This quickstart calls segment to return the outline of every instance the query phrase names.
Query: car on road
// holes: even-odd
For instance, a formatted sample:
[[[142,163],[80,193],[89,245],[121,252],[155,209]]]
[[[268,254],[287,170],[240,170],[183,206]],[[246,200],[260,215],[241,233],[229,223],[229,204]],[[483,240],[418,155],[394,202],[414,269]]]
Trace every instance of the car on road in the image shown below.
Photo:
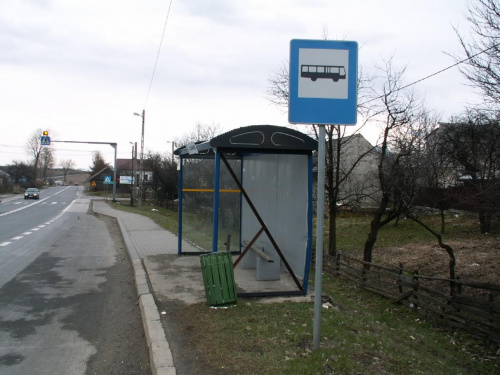
[[[28,188],[25,193],[24,195],[24,199],[39,199],[40,195],[40,191],[36,188]]]

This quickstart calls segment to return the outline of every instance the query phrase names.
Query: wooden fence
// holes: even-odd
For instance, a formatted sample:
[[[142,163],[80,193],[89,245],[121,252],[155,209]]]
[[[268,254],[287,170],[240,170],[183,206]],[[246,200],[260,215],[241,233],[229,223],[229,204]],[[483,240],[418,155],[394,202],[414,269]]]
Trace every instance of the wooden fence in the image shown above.
[[[324,270],[337,277],[342,277],[351,281],[365,289],[391,299],[395,302],[407,301],[411,306],[420,311],[431,313],[437,316],[450,325],[464,330],[472,334],[492,341],[500,345],[500,285],[485,283],[467,282],[458,278],[453,280],[421,275],[416,271],[411,272],[404,269],[401,263],[398,268],[372,263],[368,263],[339,253],[336,258],[326,256]]]

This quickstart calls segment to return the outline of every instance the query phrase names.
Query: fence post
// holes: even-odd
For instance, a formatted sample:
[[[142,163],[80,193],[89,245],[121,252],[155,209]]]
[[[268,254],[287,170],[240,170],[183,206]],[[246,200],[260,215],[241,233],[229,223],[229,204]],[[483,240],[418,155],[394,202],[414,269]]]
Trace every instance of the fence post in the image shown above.
[[[398,286],[399,294],[401,295],[403,292],[402,278],[403,270],[403,264],[401,263],[399,263],[399,270],[398,275],[399,273]]]
[[[494,312],[493,308],[494,296],[492,292],[490,292],[489,295],[489,312],[493,317]],[[493,324],[493,320],[491,319],[488,320],[490,324]]]
[[[419,284],[419,280],[418,275],[419,273],[417,269],[416,271],[414,271],[412,279],[413,291],[414,301],[415,299],[414,306],[416,310],[418,307],[418,302]]]
[[[462,293],[462,285],[460,282],[460,278],[458,275],[456,278],[456,285],[455,292],[452,293],[451,299],[453,302],[453,298],[455,294],[455,293],[460,296]],[[456,307],[456,312],[460,312],[460,308]],[[460,303],[457,303],[456,306],[460,306]]]
[[[340,276],[340,252],[338,252],[336,256],[336,263],[335,272],[335,276],[338,277]]]
[[[366,280],[367,282],[366,273],[366,269],[364,265],[361,270],[361,287],[364,288],[365,286]]]

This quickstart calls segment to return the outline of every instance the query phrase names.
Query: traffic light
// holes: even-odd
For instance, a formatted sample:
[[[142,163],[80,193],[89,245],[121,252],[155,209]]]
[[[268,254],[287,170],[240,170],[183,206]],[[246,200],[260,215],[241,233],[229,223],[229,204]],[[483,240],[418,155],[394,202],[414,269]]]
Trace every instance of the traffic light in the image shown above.
[[[49,132],[47,131],[43,131],[43,135],[40,138],[40,142],[42,146],[49,146],[50,144],[50,137],[48,136]]]

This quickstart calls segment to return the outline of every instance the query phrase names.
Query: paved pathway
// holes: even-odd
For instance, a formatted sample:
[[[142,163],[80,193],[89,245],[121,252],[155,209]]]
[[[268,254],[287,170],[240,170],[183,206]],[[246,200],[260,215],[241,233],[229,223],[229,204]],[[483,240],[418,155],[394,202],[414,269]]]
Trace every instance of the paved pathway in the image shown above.
[[[129,236],[141,259],[147,256],[154,255],[177,254],[178,244],[178,236],[162,228],[152,220],[141,215],[118,210],[113,208],[106,202],[102,200],[93,200],[93,211],[99,213],[110,216],[120,218]],[[183,240],[182,246],[184,251],[200,251]]]

